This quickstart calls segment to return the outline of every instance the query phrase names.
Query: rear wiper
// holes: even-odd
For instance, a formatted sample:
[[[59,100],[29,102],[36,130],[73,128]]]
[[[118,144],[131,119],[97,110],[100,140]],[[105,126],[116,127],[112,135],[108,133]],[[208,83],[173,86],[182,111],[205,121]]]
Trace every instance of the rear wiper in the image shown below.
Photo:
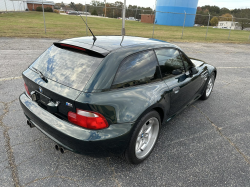
[[[47,83],[48,81],[46,77],[42,74],[42,72],[37,69],[33,67],[32,67],[39,75],[41,78],[42,79]]]

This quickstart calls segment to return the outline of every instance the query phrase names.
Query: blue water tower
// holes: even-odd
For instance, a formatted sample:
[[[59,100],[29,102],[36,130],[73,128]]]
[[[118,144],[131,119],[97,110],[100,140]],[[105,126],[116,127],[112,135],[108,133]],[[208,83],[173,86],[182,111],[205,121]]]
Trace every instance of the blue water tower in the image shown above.
[[[187,15],[190,14],[196,14],[197,7],[198,3],[198,0],[157,0],[156,11],[155,23],[160,25],[179,26],[183,26],[185,16],[185,12],[187,13],[185,22],[185,26],[190,27],[194,26],[195,19],[195,15]],[[171,13],[163,13],[165,12],[173,12]]]

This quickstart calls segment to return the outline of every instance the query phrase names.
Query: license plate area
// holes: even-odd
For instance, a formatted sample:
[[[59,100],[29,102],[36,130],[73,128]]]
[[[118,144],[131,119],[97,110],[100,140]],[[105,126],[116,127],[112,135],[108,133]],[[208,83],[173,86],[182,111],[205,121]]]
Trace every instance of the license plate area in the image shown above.
[[[41,93],[36,91],[35,93],[36,95],[36,100],[37,102],[42,104],[46,106],[47,106],[47,104],[52,100],[50,98],[45,95]]]

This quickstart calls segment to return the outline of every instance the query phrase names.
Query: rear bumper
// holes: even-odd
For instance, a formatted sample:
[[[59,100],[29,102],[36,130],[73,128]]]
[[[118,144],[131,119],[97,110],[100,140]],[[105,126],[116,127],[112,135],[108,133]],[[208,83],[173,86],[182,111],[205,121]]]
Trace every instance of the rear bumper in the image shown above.
[[[108,128],[101,130],[90,130],[79,127],[72,124],[66,121],[62,120],[45,110],[39,106],[34,102],[24,93],[19,96],[20,103],[25,115],[37,128],[54,141],[65,148],[71,151],[81,154],[86,154],[96,156],[107,156],[111,153],[115,154],[119,154],[123,152],[126,148],[128,144],[132,133],[133,123],[115,124],[110,125]]]

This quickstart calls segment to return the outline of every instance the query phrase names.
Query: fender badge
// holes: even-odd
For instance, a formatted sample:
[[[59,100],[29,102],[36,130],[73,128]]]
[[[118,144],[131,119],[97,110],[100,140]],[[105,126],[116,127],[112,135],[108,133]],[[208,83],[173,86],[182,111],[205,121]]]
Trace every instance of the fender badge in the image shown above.
[[[66,106],[72,107],[74,106],[70,103],[66,102]]]

